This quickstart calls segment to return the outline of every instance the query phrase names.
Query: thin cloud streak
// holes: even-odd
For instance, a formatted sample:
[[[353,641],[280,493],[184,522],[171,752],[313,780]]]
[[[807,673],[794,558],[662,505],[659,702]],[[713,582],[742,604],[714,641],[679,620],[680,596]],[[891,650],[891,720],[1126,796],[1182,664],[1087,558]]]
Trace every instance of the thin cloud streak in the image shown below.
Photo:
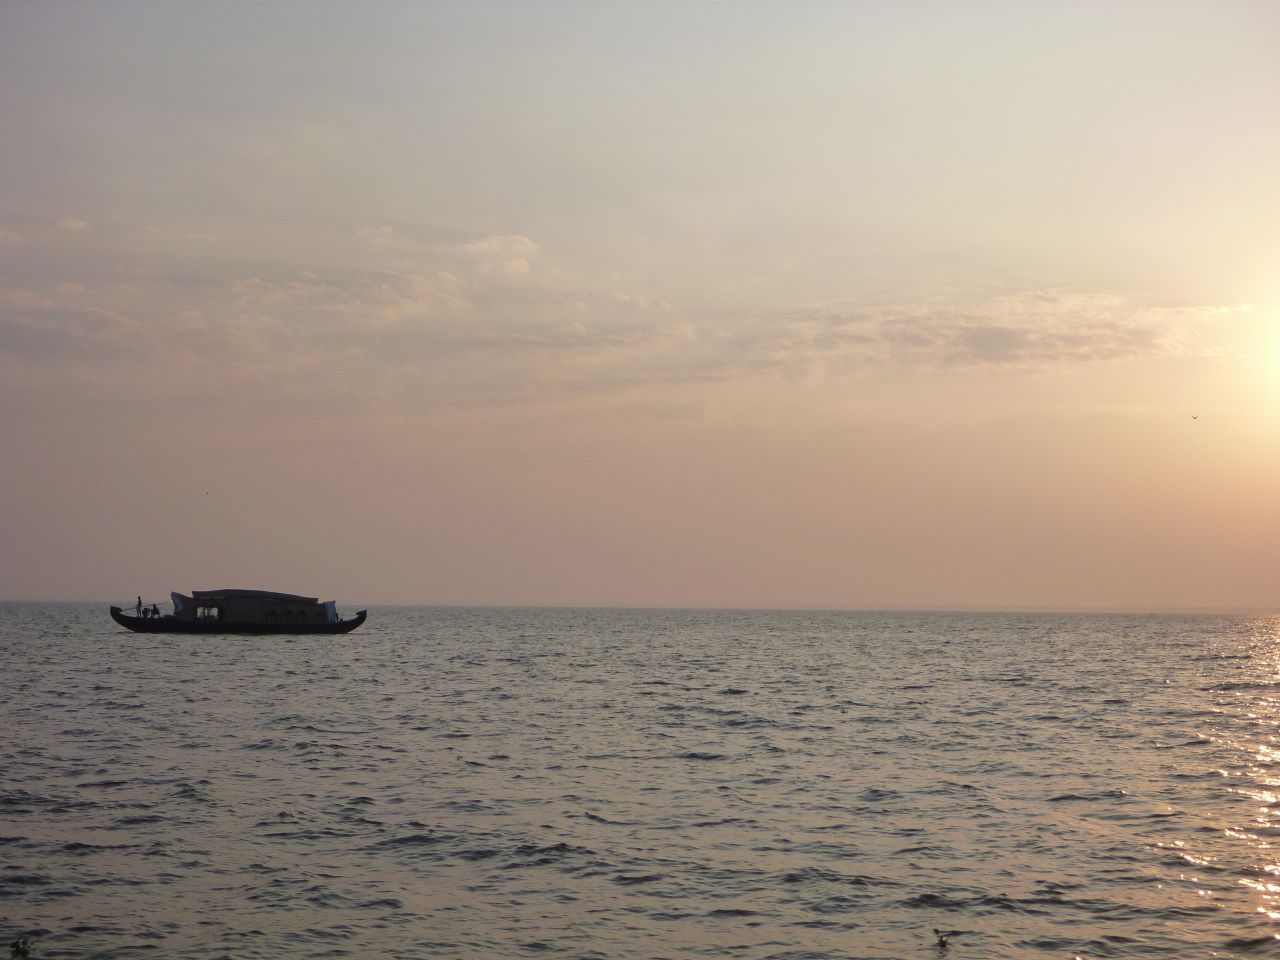
[[[934,299],[914,304],[863,308],[850,304],[827,304],[794,312],[788,322],[793,332],[777,352],[780,358],[842,357],[852,363],[877,362],[901,365],[1006,367],[1024,369],[1157,357],[1181,357],[1218,354],[1241,332],[1231,321],[1248,317],[1252,310],[1249,304],[1223,305],[1159,306],[1113,294],[1055,290],[1017,292],[981,300],[947,302]]]
[[[520,235],[491,235],[450,247],[419,245],[386,226],[353,231],[356,245],[380,252],[362,271],[305,271],[288,277],[247,276],[196,280],[159,275],[100,281],[67,277],[37,286],[0,287],[0,357],[56,371],[96,352],[102,381],[109,384],[114,363],[122,381],[136,382],[141,361],[154,391],[201,375],[231,383],[275,381],[290,390],[303,389],[311,371],[335,361],[373,396],[406,395],[403,384],[416,381],[434,405],[452,403],[451,388],[472,397],[475,383],[503,383],[492,399],[529,402],[532,387],[552,385],[562,393],[678,382],[714,383],[760,376],[829,376],[868,367],[985,368],[1020,372],[1149,358],[1209,356],[1231,351],[1250,310],[1245,305],[1159,306],[1112,294],[1071,291],[1027,291],[964,300],[933,298],[914,303],[861,305],[851,299],[724,320],[729,306],[675,303],[634,291],[579,284],[536,240]],[[514,251],[539,254],[543,267],[520,275],[492,271]]]

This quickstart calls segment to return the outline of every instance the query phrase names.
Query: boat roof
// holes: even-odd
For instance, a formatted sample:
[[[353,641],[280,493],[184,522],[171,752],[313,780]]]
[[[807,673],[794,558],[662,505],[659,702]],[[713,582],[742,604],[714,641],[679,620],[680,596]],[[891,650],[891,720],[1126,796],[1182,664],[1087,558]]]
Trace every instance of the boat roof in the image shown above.
[[[193,590],[191,596],[195,599],[221,600],[237,598],[248,598],[277,601],[314,604],[318,602],[318,598],[269,591],[248,589],[216,589],[214,590]]]

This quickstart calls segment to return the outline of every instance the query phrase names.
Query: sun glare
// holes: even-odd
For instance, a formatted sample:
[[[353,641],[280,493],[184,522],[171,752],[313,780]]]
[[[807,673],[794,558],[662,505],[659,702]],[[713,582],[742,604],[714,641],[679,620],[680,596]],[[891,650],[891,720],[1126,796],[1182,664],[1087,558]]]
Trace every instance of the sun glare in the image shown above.
[[[1263,311],[1254,310],[1254,318],[1247,328],[1242,332],[1244,344],[1252,344],[1251,356],[1245,358],[1248,365],[1262,382],[1271,389],[1280,393],[1280,306]]]
[[[1278,322],[1276,331],[1265,341],[1264,360],[1267,373],[1280,385],[1280,324]]]

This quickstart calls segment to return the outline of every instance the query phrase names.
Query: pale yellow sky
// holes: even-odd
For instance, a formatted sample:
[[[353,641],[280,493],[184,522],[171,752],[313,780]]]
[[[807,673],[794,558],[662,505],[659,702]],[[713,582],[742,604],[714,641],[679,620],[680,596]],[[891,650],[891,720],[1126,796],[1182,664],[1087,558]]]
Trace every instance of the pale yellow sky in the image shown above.
[[[220,586],[255,586],[371,602],[883,607],[1270,608],[1279,602],[1280,374],[1280,190],[1272,169],[1280,150],[1280,9],[1269,3],[943,3],[71,4],[16,2],[0,9],[0,399],[0,441],[8,451],[0,494],[0,598],[117,598]]]

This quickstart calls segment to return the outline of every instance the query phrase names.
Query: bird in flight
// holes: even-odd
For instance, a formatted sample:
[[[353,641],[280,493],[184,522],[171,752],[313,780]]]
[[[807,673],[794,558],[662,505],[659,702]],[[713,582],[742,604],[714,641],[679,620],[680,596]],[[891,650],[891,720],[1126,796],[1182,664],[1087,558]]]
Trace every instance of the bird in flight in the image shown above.
[[[1198,415],[1192,415],[1192,419],[1194,420],[1198,420]]]

